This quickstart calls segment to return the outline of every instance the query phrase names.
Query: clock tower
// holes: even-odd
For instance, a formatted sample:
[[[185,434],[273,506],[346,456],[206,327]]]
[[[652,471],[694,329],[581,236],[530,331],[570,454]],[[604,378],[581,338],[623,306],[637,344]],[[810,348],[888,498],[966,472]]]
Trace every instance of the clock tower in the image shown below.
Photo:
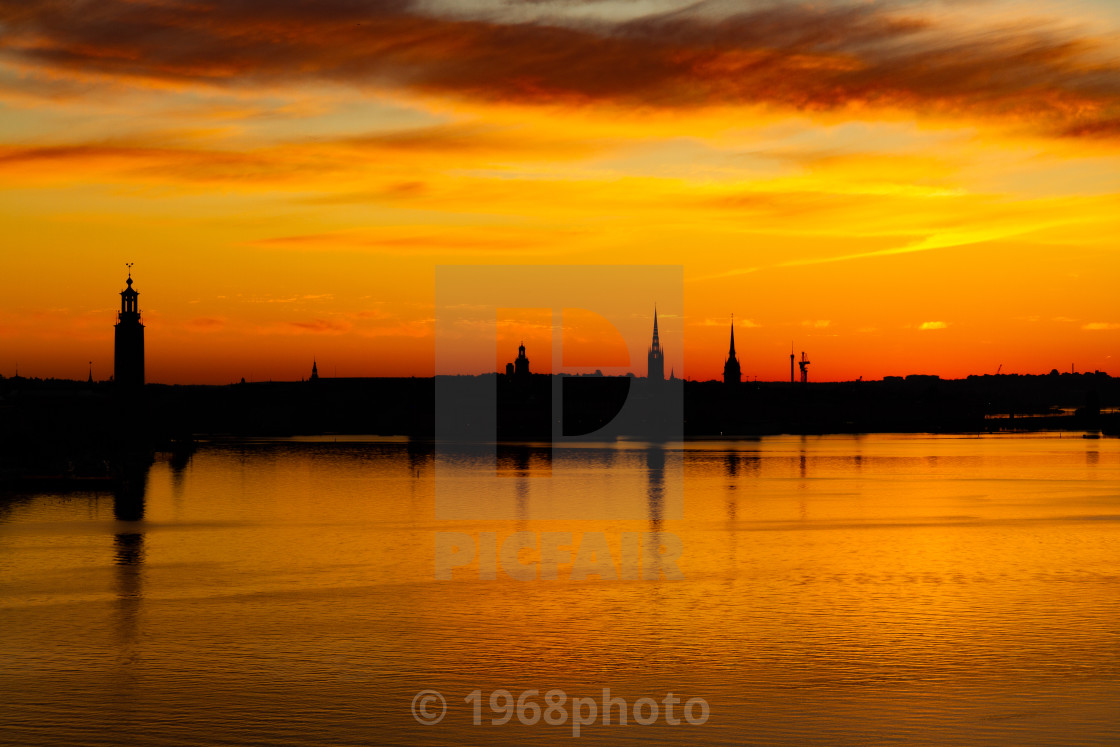
[[[138,306],[138,292],[132,288],[131,268],[132,263],[128,263],[129,273],[126,283],[126,289],[120,292],[121,300],[121,307],[115,327],[114,382],[119,389],[141,389],[145,382],[144,341],[144,330]]]

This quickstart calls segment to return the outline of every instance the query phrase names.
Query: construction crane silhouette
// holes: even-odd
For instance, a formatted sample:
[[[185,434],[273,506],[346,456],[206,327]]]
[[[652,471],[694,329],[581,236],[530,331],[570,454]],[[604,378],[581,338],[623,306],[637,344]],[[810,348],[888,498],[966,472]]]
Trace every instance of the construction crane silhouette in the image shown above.
[[[801,359],[798,363],[801,374],[801,383],[803,384],[807,383],[807,368],[811,362],[807,359],[806,354],[803,350],[801,354]]]

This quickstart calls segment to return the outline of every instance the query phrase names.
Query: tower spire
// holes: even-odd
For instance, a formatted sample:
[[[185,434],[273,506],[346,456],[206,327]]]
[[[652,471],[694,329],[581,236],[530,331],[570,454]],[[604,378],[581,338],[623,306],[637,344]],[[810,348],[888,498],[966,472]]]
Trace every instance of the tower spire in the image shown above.
[[[647,358],[647,378],[651,380],[664,381],[664,373],[663,369],[664,359],[664,352],[660,344],[659,336],[657,307],[655,302],[654,325],[652,339]]]
[[[119,391],[137,391],[143,388],[145,380],[144,351],[144,329],[138,304],[138,292],[134,289],[131,274],[132,262],[125,263],[128,270],[125,290],[120,292],[121,304],[114,330],[114,380]]]
[[[741,368],[736,356],[734,334],[734,318],[732,313],[729,353],[724,368],[724,383],[728,385],[738,385],[741,381]]]

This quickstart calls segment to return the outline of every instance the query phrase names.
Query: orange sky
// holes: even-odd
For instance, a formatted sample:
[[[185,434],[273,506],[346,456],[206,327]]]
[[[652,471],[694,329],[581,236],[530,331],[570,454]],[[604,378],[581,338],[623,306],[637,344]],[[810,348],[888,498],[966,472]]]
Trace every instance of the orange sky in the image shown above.
[[[112,374],[112,319],[130,260],[146,321],[148,380],[205,383],[305,377],[314,356],[323,375],[431,375],[435,363],[435,271],[441,264],[678,265],[683,268],[683,304],[643,297],[633,310],[648,331],[655,301],[670,318],[666,366],[697,380],[719,376],[732,313],[745,378],[786,379],[790,344],[809,353],[813,381],[927,372],[954,378],[972,373],[1118,369],[1120,253],[1120,13],[1108,2],[736,2],[369,2],[105,0],[90,5],[0,0],[0,374],[84,378],[90,360],[99,379]],[[504,346],[489,359],[513,360],[520,335],[499,325]],[[617,341],[607,329],[602,355],[617,357]],[[596,343],[569,332],[591,361]]]

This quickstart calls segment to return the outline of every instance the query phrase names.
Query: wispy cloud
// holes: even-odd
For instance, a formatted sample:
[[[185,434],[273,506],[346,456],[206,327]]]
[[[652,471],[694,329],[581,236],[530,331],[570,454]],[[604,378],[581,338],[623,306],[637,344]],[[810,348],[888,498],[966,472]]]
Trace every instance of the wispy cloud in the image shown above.
[[[1120,330],[1120,323],[1092,322],[1082,326],[1082,329],[1093,331],[1116,330]]]
[[[685,280],[688,282],[695,282],[733,277],[739,276],[752,273],[757,271],[761,268],[755,267],[741,267],[728,270],[723,272],[690,277]]]
[[[499,254],[513,252],[520,254],[550,246],[579,232],[558,229],[545,236],[540,233],[497,226],[473,226],[469,229],[441,230],[419,227],[402,226],[373,232],[355,231],[277,236],[251,240],[246,245],[258,248],[292,251],[338,251],[396,253],[414,256],[420,253],[441,253],[467,251]]]
[[[928,321],[920,324],[918,328],[920,330],[939,330],[948,328],[948,323],[941,321]]]
[[[348,0],[248,0],[215,3],[100,0],[95,6],[55,1],[0,0],[3,57],[23,71],[25,88],[67,77],[87,83],[105,80],[235,88],[262,83],[276,85],[314,79],[475,100],[539,104],[601,103],[658,108],[688,108],[728,104],[767,104],[803,111],[858,111],[873,107],[1003,118],[1068,137],[1114,137],[1117,133],[1120,63],[1100,53],[1109,43],[1060,20],[1018,21],[967,27],[928,7],[905,2],[849,3],[752,3],[744,9],[704,1],[681,10],[618,21],[570,21],[497,11],[478,18],[438,13],[436,4],[405,0],[359,3]]]
[[[226,321],[224,318],[204,317],[190,319],[186,322],[186,326],[193,331],[206,332],[213,332],[222,329],[225,325]]]
[[[250,303],[286,304],[295,303],[302,301],[319,301],[317,300],[329,301],[334,298],[334,294],[328,293],[320,294],[304,294],[279,297],[273,296],[259,296],[246,299]]]
[[[729,328],[731,323],[731,319],[706,318],[699,321],[689,322],[689,326],[703,326],[708,327],[713,326]],[[736,319],[734,323],[736,327],[745,328],[760,328],[762,325],[751,319]]]
[[[285,323],[290,331],[297,333],[330,334],[342,334],[347,332],[351,329],[353,325],[346,321],[342,320],[320,319],[314,319],[307,321],[292,321]]]
[[[300,187],[311,175],[328,176],[351,167],[342,154],[314,154],[291,147],[276,147],[241,150],[206,149],[184,144],[149,145],[142,136],[129,143],[108,140],[72,143],[63,145],[0,145],[0,172],[37,182],[74,179],[75,175],[108,174],[146,181],[195,183],[202,185],[221,183],[227,187],[287,184]]]

